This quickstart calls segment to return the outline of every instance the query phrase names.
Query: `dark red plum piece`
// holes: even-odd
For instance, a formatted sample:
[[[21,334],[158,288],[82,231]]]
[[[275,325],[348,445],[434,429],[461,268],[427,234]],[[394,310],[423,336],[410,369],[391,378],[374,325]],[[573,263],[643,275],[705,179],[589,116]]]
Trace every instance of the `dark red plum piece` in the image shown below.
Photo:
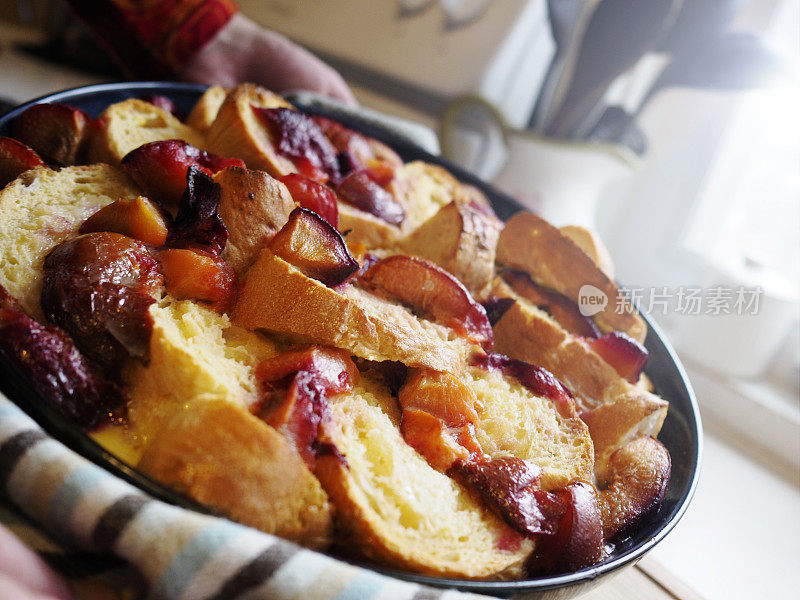
[[[281,182],[286,186],[295,202],[316,213],[334,227],[338,229],[338,210],[336,194],[328,187],[304,176],[296,173],[291,173],[280,178]]]
[[[41,158],[32,148],[12,138],[0,136],[0,190],[15,179],[22,173],[32,168],[39,166],[45,166],[45,162]]]
[[[528,537],[534,537],[540,534],[552,535],[556,533],[560,521],[567,508],[563,501],[553,494],[544,491],[539,488],[541,469],[533,463],[513,457],[500,457],[492,458],[482,455],[456,461],[448,472],[454,477],[478,492],[484,502],[515,530]]]
[[[392,297],[426,315],[432,316],[434,321],[452,328],[461,335],[482,346],[486,351],[490,351],[493,345],[493,334],[490,322],[483,307],[473,299],[469,292],[458,279],[434,263],[415,256],[401,255],[393,255],[379,261],[371,266],[360,279],[364,286],[378,293]]]
[[[254,112],[261,120],[269,132],[276,151],[291,160],[302,174],[323,183],[330,181],[336,184],[341,178],[336,150],[312,118],[296,110],[288,108],[265,108],[253,106]]]
[[[131,177],[139,184],[149,197],[170,208],[178,205],[186,188],[189,167],[195,164],[208,174],[212,175],[229,166],[246,167],[241,159],[223,157],[200,150],[182,140],[172,139],[145,144],[129,152],[122,160],[122,166]]]
[[[41,103],[29,107],[14,120],[11,127],[12,137],[31,147],[45,160],[58,166],[81,164],[85,161],[85,153],[91,128],[94,120],[82,110],[65,104],[55,103]]]
[[[604,544],[602,524],[596,489],[591,485],[581,481],[576,481],[562,489],[555,491],[554,494],[566,509],[558,523],[555,535],[540,537],[537,541],[536,549],[531,557],[528,568],[529,574],[547,574],[572,572],[596,564],[602,559],[604,552]]]
[[[91,429],[108,419],[112,413],[124,404],[124,396],[117,386],[97,373],[80,352],[66,333],[55,325],[44,326],[21,312],[8,308],[0,308],[0,349],[38,393],[48,405],[82,428]]]
[[[400,225],[405,218],[405,209],[397,202],[393,196],[373,179],[365,169],[361,171],[354,171],[347,175],[336,188],[343,201],[361,210],[369,213],[392,225]]]
[[[586,340],[589,346],[617,371],[619,375],[631,383],[637,383],[648,357],[648,351],[644,346],[623,332],[614,331],[596,339]]]
[[[47,318],[61,327],[71,336],[76,346],[88,357],[107,370],[117,368],[129,356],[147,359],[153,319],[147,311],[164,284],[157,262],[142,243],[122,235],[108,232],[86,234],[59,244],[47,256],[44,262],[44,277],[41,304]]]
[[[218,213],[221,192],[219,186],[209,175],[196,165],[191,165],[186,176],[187,183],[176,218],[168,236],[166,245],[171,248],[184,248],[196,246],[205,247],[219,256],[227,243],[228,231]]]
[[[358,370],[346,352],[338,349],[311,346],[293,349],[277,357],[264,361],[257,367],[256,376],[263,388],[263,403],[259,411],[260,416],[269,424],[285,433],[294,443],[304,460],[312,467],[319,453],[331,453],[343,459],[322,430],[331,417],[328,400],[331,396],[351,391],[358,378]]]
[[[331,287],[341,284],[359,270],[359,263],[352,257],[340,233],[316,213],[303,207],[298,207],[292,211],[287,222],[268,244],[268,249],[297,268],[306,275]]]

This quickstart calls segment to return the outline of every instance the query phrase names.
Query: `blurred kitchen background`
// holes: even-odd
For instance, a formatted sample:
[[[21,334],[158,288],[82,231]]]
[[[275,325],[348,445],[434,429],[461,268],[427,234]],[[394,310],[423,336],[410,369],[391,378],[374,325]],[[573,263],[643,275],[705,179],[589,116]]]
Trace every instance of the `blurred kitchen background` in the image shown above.
[[[559,225],[580,224],[597,230],[612,252],[618,281],[666,332],[685,363],[698,396],[707,433],[704,479],[686,523],[653,554],[703,598],[777,598],[800,585],[800,492],[800,24],[800,0],[238,0],[244,14],[311,49],[342,72],[363,106],[425,125],[437,134],[426,140],[448,158],[478,174]],[[121,78],[117,71],[58,0],[0,0],[0,94],[7,107],[59,89]],[[716,573],[717,563],[743,559],[747,563],[728,578]],[[716,556],[702,558],[714,537]],[[704,552],[692,544],[703,538]]]

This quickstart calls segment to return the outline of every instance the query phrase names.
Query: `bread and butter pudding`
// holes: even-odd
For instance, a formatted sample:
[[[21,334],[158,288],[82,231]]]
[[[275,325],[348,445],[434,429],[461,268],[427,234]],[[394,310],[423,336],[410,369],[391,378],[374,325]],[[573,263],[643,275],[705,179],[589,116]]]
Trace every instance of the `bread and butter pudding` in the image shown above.
[[[670,473],[670,455],[656,439],[669,407],[643,376],[645,323],[624,298],[587,318],[577,308],[579,289],[587,283],[618,299],[606,254],[595,236],[579,229],[560,230],[528,212],[500,222],[483,194],[434,164],[403,161],[392,149],[333,120],[306,115],[270,91],[246,83],[233,89],[208,88],[185,123],[156,104],[135,98],[109,106],[96,119],[67,105],[39,105],[22,113],[12,125],[13,138],[0,138],[0,346],[47,403],[65,414],[103,446],[148,476],[229,518],[304,545],[398,569],[452,578],[512,579],[577,570],[603,561],[609,544],[627,535],[662,501]]]

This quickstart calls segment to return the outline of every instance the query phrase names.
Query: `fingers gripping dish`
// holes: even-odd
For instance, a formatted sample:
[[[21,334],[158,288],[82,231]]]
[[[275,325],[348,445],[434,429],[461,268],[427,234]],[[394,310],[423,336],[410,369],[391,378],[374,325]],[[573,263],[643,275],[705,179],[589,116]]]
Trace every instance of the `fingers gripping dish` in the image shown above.
[[[608,544],[632,531],[662,500],[670,472],[670,457],[657,438],[668,404],[646,388],[643,321],[625,300],[618,316],[607,311],[585,318],[575,304],[585,283],[621,299],[608,275],[608,260],[595,237],[554,228],[534,215],[520,214],[503,225],[482,194],[436,165],[404,161],[386,145],[328,119],[306,115],[267,90],[248,84],[230,90],[210,88],[184,123],[163,108],[139,99],[108,106],[97,121],[68,107],[33,111],[20,117],[25,139],[0,138],[0,173],[7,182],[0,195],[0,348],[49,403],[138,470],[227,517],[305,545],[399,569],[455,578],[509,579],[576,570],[603,561]],[[37,123],[61,140],[55,147],[37,130]],[[581,240],[603,266],[602,271],[572,239]]]

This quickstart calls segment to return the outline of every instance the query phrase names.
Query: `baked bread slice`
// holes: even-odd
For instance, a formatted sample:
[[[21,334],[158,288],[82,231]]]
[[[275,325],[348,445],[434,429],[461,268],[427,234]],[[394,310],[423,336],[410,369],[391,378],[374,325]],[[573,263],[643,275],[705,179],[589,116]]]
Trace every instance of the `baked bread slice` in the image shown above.
[[[577,225],[566,225],[559,228],[562,234],[566,236],[590,257],[595,264],[610,280],[614,280],[615,272],[612,258],[606,246],[596,231]]]
[[[592,318],[603,332],[622,331],[639,342],[643,342],[647,331],[646,325],[635,309],[612,280],[600,270],[586,253],[555,227],[532,213],[522,212],[513,216],[506,224],[500,235],[497,248],[497,262],[501,265],[526,272],[536,283],[555,290],[577,304],[584,286],[593,286],[607,297],[607,305]]]
[[[258,329],[290,335],[294,339],[342,348],[361,358],[374,361],[399,361],[410,366],[423,366],[442,371],[460,372],[476,348],[464,338],[458,337],[452,329],[418,317],[406,308],[351,285],[333,289],[308,276],[267,249],[263,249],[256,262],[247,273],[233,312],[233,323],[248,329]]]
[[[494,325],[495,348],[499,352],[545,368],[561,379],[574,394],[580,412],[592,410],[603,404],[612,403],[627,395],[638,396],[657,406],[662,418],[666,415],[667,403],[656,396],[628,382],[619,375],[616,370],[585,344],[582,340],[566,331],[555,319],[516,293],[501,278],[495,277],[490,295],[500,298],[513,298],[515,302]]]
[[[295,448],[280,434],[239,405],[219,399],[198,402],[173,414],[155,433],[137,466],[138,470],[167,486],[236,521],[315,549],[323,549],[329,545],[333,527],[331,506],[319,482],[308,469]]]
[[[44,167],[37,167],[27,171],[0,191],[0,283],[10,294],[18,299],[27,314],[40,321],[44,317],[39,302],[42,284],[44,258],[51,249],[72,235],[84,220],[101,208],[117,200],[135,198],[141,193],[130,178],[121,171],[104,164],[68,167],[57,171]]]
[[[315,472],[336,508],[337,544],[342,551],[391,567],[439,576],[469,578],[512,578],[521,576],[524,561],[533,548],[532,541],[521,538],[469,492],[448,476],[433,469],[426,460],[405,442],[399,431],[399,412],[394,398],[378,385],[366,378],[351,393],[333,397],[330,402],[332,417],[326,431],[345,460],[329,454],[318,456]]]
[[[167,296],[148,310],[154,321],[147,364],[133,362],[124,376],[125,388],[129,397],[128,410],[128,427],[131,439],[141,446],[146,446],[151,435],[169,415],[185,405],[200,400],[223,399],[248,409],[259,401],[259,390],[254,371],[260,361],[278,354],[281,346],[264,336],[243,330],[231,324],[227,316],[190,300],[175,300]]]
[[[204,135],[206,134],[216,117],[221,106],[230,90],[219,85],[213,85],[207,89],[193,107],[189,115],[186,120],[186,124],[190,127]]]
[[[286,439],[249,412],[249,408],[261,400],[255,373],[256,364],[279,353],[280,347],[266,337],[232,326],[227,317],[188,299],[179,301],[166,297],[149,309],[154,322],[148,363],[131,362],[123,378],[128,399],[126,423],[121,427],[107,427],[91,434],[98,443],[156,480],[237,521],[314,548],[327,547],[332,530],[331,508],[324,492],[295,449]]]
[[[287,221],[290,213],[297,205],[284,184],[261,171],[229,167],[217,173],[213,180],[220,185],[220,199],[218,211],[228,231],[229,237],[222,256],[240,275],[254,262],[259,251]]]
[[[361,244],[368,249],[383,249],[388,248],[395,244],[402,236],[401,228],[391,224],[378,217],[339,200],[338,204],[339,224],[339,230],[346,233],[346,238],[349,245]]]
[[[197,148],[205,149],[205,142],[201,133],[186,125],[170,113],[146,101],[133,98],[109,106],[98,118],[99,127],[92,133],[88,153],[90,162],[101,162],[119,166],[123,157],[131,151],[146,143],[171,139],[180,139]]]
[[[656,438],[663,424],[667,410],[666,402],[660,401],[647,393],[639,393],[635,390],[629,390],[614,401],[582,413],[582,418],[588,427],[594,444],[595,454],[595,472],[601,476],[609,471],[609,459],[614,453],[634,440],[644,436]]]
[[[495,251],[502,225],[500,221],[471,203],[459,201],[452,201],[444,206],[414,231],[399,242],[398,246],[403,252],[425,258],[434,262],[457,277],[467,288],[473,296],[480,297],[482,292],[490,283],[494,273]]]
[[[207,147],[209,151],[222,156],[234,156],[242,159],[250,169],[260,169],[277,178],[297,171],[291,160],[279,154],[275,150],[267,128],[261,122],[251,107],[270,108],[293,108],[291,104],[276,94],[253,84],[240,84],[227,95],[206,135]]]
[[[444,168],[422,161],[412,161],[397,170],[395,178],[390,189],[406,208],[406,217],[402,225],[404,233],[408,234],[430,218],[444,206],[464,195],[463,185]]]
[[[542,489],[549,490],[563,487],[576,480],[593,481],[594,450],[589,430],[576,411],[574,404],[560,408],[551,400],[534,394],[513,378],[498,371],[472,367],[460,377],[475,394],[479,423],[475,426],[476,438],[485,454],[491,457],[510,456],[532,462],[542,469],[540,484]]]
[[[91,434],[98,443],[130,464],[135,465],[156,433],[172,415],[199,402],[223,400],[247,409],[257,403],[260,397],[254,370],[258,363],[279,353],[281,348],[277,343],[264,336],[233,326],[228,317],[190,300],[177,300],[166,296],[148,309],[153,322],[149,346],[149,359],[147,363],[131,360],[122,374],[121,382],[128,399],[125,426],[102,428]]]

